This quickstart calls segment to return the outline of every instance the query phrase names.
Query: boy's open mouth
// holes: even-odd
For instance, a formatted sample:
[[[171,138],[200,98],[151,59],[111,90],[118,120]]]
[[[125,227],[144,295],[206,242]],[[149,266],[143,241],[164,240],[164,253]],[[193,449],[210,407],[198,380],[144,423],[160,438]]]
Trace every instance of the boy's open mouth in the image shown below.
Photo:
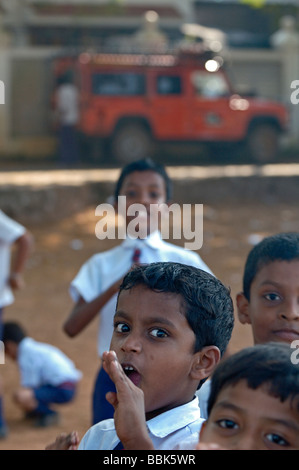
[[[123,364],[122,366],[125,373],[128,378],[132,381],[134,385],[138,386],[140,382],[141,376],[139,372],[132,366],[131,365]]]

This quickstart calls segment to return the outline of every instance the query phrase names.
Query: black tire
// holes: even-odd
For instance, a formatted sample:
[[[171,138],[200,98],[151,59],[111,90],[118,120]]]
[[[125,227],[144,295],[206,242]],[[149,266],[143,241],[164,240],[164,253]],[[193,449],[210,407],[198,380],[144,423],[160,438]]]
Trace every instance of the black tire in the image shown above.
[[[114,158],[117,162],[126,164],[136,160],[151,156],[153,151],[153,144],[150,133],[146,127],[138,123],[129,123],[123,125],[115,132],[111,142],[111,152]]]
[[[278,154],[279,149],[279,145],[280,133],[278,129],[274,124],[268,123],[263,123],[256,125],[251,129],[247,138],[247,149],[251,160],[259,164],[266,164],[274,161]]]

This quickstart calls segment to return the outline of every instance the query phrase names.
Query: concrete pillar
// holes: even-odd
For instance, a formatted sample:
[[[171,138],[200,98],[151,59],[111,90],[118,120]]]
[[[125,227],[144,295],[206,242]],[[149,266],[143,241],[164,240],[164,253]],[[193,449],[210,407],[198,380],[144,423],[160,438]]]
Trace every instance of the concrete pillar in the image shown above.
[[[1,85],[0,108],[0,153],[2,153],[6,147],[7,142],[9,133],[9,96],[10,88],[9,84],[10,80],[10,54],[9,54],[11,39],[10,35],[5,31],[3,27],[2,17],[0,14],[0,77]]]
[[[299,88],[299,81],[297,87],[295,82],[299,80],[299,34],[296,28],[296,19],[290,16],[286,16],[281,19],[280,28],[277,32],[272,35],[271,40],[273,46],[282,53],[283,81],[283,96],[285,104],[289,107],[290,111],[290,145],[299,145],[299,99],[297,104],[292,97],[294,94],[294,87]]]

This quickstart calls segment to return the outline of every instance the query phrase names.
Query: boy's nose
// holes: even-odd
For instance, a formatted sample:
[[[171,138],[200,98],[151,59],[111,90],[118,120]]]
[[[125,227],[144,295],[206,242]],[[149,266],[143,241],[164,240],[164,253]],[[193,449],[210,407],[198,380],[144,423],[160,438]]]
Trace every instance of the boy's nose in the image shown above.
[[[151,199],[150,195],[146,192],[142,192],[140,195],[140,197],[138,201],[139,203],[144,205],[147,206],[151,203]]]
[[[128,335],[124,340],[122,344],[122,350],[125,352],[133,352],[137,353],[141,352],[142,348],[142,343],[139,337],[135,335]]]
[[[299,319],[299,300],[294,298],[285,302],[281,310],[281,314],[282,318],[289,320],[295,320]]]
[[[261,448],[258,442],[258,439],[256,439],[256,436],[249,434],[251,433],[247,433],[241,436],[243,437],[239,439],[234,448],[234,450],[260,450]]]

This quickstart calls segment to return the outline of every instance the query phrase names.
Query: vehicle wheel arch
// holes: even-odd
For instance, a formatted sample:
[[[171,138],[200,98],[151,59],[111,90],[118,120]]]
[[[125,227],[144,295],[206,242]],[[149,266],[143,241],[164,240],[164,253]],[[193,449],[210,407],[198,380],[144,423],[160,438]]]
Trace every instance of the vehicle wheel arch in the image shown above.
[[[126,117],[123,117],[118,120],[115,126],[112,134],[110,138],[110,146],[112,157],[121,163],[128,163],[133,160],[146,157],[147,156],[151,156],[153,149],[154,140],[151,126],[149,122],[146,118],[137,116],[130,116]],[[139,148],[140,152],[136,147],[136,152],[129,156],[129,150],[127,155],[119,140],[123,139],[124,132],[130,132],[131,137],[134,133],[134,128],[138,134],[137,141],[137,148],[138,146],[138,137],[140,141],[140,145],[144,143],[144,149]],[[129,149],[130,146],[126,147]]]
[[[260,116],[252,119],[249,123],[245,139],[246,148],[249,158],[256,163],[261,164],[265,164],[275,160],[278,154],[280,137],[282,133],[282,129],[278,120],[272,116]]]

